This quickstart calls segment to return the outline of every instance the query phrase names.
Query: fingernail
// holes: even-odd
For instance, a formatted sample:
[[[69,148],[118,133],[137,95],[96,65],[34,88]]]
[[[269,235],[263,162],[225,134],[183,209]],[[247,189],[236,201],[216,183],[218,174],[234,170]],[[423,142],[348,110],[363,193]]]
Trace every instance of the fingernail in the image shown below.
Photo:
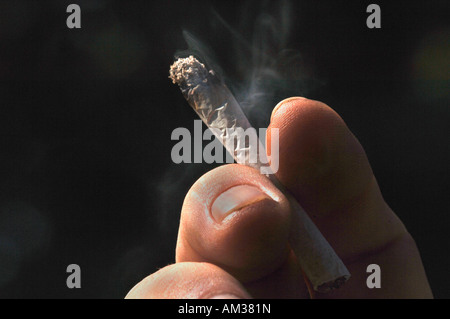
[[[294,100],[305,99],[307,98],[301,97],[291,97],[286,99],[285,99],[279,102],[274,108],[272,112],[270,120],[271,118],[271,121],[274,115],[275,115],[282,105],[286,103]]]
[[[209,299],[242,299],[234,295],[230,294],[221,294],[214,296]]]
[[[228,216],[232,213],[257,202],[269,197],[256,187],[248,185],[238,185],[240,186],[235,186],[227,190],[217,197],[213,204],[211,209],[213,218],[218,222],[221,222]]]

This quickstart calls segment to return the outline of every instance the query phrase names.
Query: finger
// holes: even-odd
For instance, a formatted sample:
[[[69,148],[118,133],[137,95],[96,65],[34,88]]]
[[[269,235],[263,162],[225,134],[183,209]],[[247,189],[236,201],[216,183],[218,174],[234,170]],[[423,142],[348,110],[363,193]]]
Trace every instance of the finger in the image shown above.
[[[306,288],[297,269],[291,266],[288,256],[290,250],[288,242],[290,219],[289,204],[283,194],[264,176],[254,169],[240,165],[225,165],[207,173],[194,184],[188,193],[184,202],[181,217],[176,253],[176,262],[192,261],[213,263],[221,267],[244,283],[259,282],[253,286],[252,293],[258,294],[259,287],[263,286],[260,282],[272,282],[272,296],[283,289],[287,291],[304,292]],[[298,280],[292,285],[292,276],[297,276]],[[270,273],[271,277],[265,281]]]
[[[163,268],[157,272],[147,277],[132,288],[125,298],[128,299],[223,299],[245,299],[250,298],[249,294],[237,280],[220,268],[214,265],[206,263],[178,263]]]
[[[302,98],[292,98],[281,102],[273,111],[267,139],[270,146],[270,130],[275,127],[279,129],[279,169],[276,175],[283,184],[290,190],[333,246],[340,256],[347,258],[375,249],[404,234],[406,230],[400,221],[384,202],[363,148],[336,112],[323,103]]]
[[[344,287],[323,297],[412,297],[431,297],[431,291],[415,243],[401,222],[384,201],[363,148],[336,112],[323,103],[302,98],[292,98],[283,101],[274,109],[267,135],[268,149],[270,149],[271,128],[279,128],[279,169],[276,176],[295,196],[350,270],[352,277]],[[368,289],[366,282],[366,267],[374,262],[382,268],[383,278],[390,280],[384,284],[382,289]]]

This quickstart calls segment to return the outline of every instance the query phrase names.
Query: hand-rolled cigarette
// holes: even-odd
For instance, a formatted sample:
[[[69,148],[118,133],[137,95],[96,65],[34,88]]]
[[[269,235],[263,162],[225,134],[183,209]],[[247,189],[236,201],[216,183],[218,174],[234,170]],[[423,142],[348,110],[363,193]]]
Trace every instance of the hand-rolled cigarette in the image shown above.
[[[265,149],[259,139],[255,140],[242,138],[242,134],[245,130],[253,129],[234,96],[227,87],[212,70],[209,70],[193,56],[179,59],[170,67],[170,77],[174,83],[178,84],[184,96],[206,125],[224,145],[228,152],[233,156],[237,163],[250,166],[260,170],[265,169],[265,174],[274,184],[289,200],[293,213],[292,226],[289,239],[290,245],[294,252],[304,273],[310,282],[314,290],[321,292],[326,292],[338,288],[350,278],[350,274],[346,267],[309,217],[297,201],[272,173],[267,171],[267,167],[263,167],[267,161],[264,157]],[[233,141],[238,138],[237,144]]]

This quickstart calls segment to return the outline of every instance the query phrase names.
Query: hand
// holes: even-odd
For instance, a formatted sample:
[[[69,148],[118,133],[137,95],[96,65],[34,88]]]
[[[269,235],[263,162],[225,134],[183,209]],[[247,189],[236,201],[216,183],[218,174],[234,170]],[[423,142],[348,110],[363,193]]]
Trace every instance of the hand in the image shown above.
[[[239,165],[226,165],[208,172],[195,183],[186,196],[182,210],[176,252],[176,263],[160,270],[141,281],[128,293],[127,298],[412,298],[433,298],[415,242],[396,215],[384,201],[363,149],[337,113],[323,103],[302,98],[290,98],[279,103],[273,112],[267,136],[270,144],[270,128],[279,128],[280,162],[277,177],[293,194],[346,265],[353,277],[342,287],[324,295],[310,291],[288,243],[290,212],[287,200],[263,175],[251,168]],[[381,288],[368,289],[366,267],[375,263],[381,267]]]

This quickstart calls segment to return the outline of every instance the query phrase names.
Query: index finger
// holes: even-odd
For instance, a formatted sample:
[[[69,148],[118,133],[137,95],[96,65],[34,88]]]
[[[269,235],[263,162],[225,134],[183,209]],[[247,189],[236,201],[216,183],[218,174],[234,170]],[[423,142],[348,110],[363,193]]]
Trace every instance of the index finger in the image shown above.
[[[350,270],[353,277],[345,286],[329,296],[350,296],[354,297],[369,296],[430,296],[431,293],[415,243],[400,220],[384,201],[364,150],[359,142],[336,112],[323,103],[302,98],[290,98],[279,103],[273,112],[267,135],[267,149],[270,149],[271,128],[279,128],[279,168],[276,174],[278,179],[290,190]],[[391,285],[375,291],[369,291],[366,285],[366,267],[372,263],[379,263],[386,278],[390,278]],[[417,291],[411,291],[412,282],[416,284]]]

